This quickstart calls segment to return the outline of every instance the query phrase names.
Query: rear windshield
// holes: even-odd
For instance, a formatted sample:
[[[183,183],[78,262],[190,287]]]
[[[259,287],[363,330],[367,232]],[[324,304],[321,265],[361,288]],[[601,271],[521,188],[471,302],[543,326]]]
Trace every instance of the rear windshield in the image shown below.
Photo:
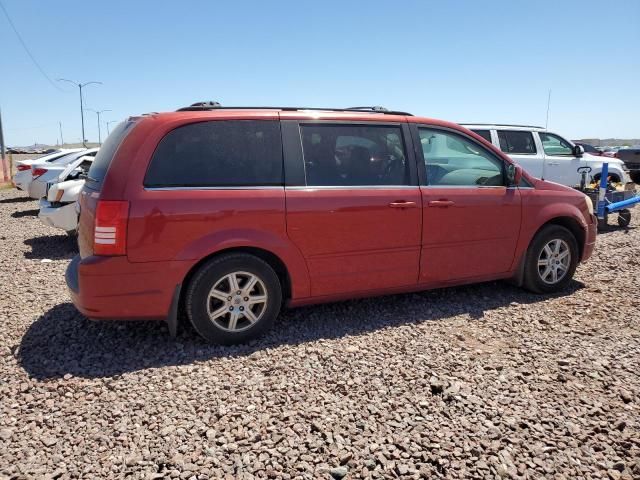
[[[120,123],[115,127],[102,145],[96,156],[89,170],[86,183],[90,188],[99,190],[101,186],[110,164],[118,147],[131,129],[135,122],[131,121],[126,121]]]
[[[67,155],[71,154],[73,152],[59,152],[56,154],[50,154],[51,156],[44,161],[50,163],[58,159]],[[39,159],[35,160],[38,161]]]
[[[50,163],[57,164],[61,164],[63,165],[70,162],[71,161],[76,158],[79,158],[78,153],[79,152],[72,152],[66,154],[51,161],[50,162]]]

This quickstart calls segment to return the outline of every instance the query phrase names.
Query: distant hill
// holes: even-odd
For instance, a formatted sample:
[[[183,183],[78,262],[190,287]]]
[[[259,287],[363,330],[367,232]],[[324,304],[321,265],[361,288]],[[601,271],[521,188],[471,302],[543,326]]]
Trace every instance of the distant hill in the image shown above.
[[[19,146],[7,147],[7,152],[14,154],[40,154],[55,150],[61,148],[82,148],[82,143],[76,143],[70,144],[66,143],[62,145],[55,145],[35,144],[28,146]],[[91,148],[98,147],[98,143],[87,143],[87,148]]]
[[[596,147],[613,146],[629,146],[640,145],[640,139],[621,139],[613,138],[599,139],[591,138],[589,139],[576,139],[575,141],[586,143],[592,145]]]

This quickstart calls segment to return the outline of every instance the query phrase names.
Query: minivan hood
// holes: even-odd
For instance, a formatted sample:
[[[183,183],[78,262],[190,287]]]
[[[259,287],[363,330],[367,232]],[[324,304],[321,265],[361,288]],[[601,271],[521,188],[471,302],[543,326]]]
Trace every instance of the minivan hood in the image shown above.
[[[577,190],[571,187],[563,185],[547,180],[535,179],[534,185],[536,189],[541,190],[554,191],[577,192]]]

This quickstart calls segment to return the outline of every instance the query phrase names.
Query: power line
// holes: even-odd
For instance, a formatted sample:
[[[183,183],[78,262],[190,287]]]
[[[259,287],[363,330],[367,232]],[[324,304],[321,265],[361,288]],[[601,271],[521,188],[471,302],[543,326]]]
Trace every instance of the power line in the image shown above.
[[[25,42],[15,26],[2,2],[0,0],[0,7],[3,11],[10,25],[24,49],[34,64],[40,72],[46,79],[51,85],[59,91],[64,92],[59,86],[54,83],[51,79],[45,72],[27,46]]]

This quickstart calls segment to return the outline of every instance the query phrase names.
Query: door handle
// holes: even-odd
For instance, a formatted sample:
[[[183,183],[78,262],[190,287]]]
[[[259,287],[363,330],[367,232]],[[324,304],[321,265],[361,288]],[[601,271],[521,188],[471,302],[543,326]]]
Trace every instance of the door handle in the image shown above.
[[[557,166],[561,164],[558,162],[549,162],[546,164],[553,166]]]
[[[455,202],[448,200],[436,200],[432,201],[429,201],[428,204],[429,207],[434,207],[445,208],[456,205],[455,204]]]
[[[389,207],[396,208],[413,208],[417,206],[415,202],[411,201],[394,201],[389,204]]]

